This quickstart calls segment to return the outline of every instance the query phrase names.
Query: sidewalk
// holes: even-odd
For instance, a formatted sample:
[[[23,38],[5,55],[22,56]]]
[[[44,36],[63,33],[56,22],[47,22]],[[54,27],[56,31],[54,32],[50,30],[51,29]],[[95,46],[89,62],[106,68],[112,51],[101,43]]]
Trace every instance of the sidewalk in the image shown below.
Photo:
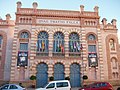
[[[120,86],[114,86],[113,85],[114,90],[117,90],[118,87],[120,87]],[[78,90],[80,88],[72,88],[72,90]]]
[[[120,87],[120,86],[116,86],[112,87],[115,89],[113,90],[117,90],[118,87]],[[73,88],[70,90],[78,90],[80,88]],[[26,89],[29,90],[34,90],[36,89],[30,88]]]
[[[116,86],[112,87],[115,89],[113,90],[117,90],[118,87],[120,87],[120,86]]]

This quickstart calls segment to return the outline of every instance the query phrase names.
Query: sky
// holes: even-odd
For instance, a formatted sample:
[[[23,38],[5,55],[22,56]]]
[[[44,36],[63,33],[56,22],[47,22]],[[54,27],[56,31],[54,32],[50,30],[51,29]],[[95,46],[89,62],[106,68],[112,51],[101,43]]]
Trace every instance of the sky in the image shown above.
[[[64,10],[72,10],[79,11],[80,9],[80,5],[84,5],[84,10],[87,11],[94,11],[94,7],[97,6],[99,7],[99,11],[100,21],[101,24],[101,20],[104,18],[106,18],[108,23],[112,23],[111,22],[112,19],[116,19],[117,20],[118,36],[119,42],[120,40],[120,0],[0,0],[0,17],[3,19],[7,18],[4,16],[9,13],[11,16],[12,17],[11,20],[15,20],[16,5],[17,1],[21,1],[22,3],[22,8],[32,8],[32,4],[33,2],[37,2],[38,4],[38,9],[47,9]]]

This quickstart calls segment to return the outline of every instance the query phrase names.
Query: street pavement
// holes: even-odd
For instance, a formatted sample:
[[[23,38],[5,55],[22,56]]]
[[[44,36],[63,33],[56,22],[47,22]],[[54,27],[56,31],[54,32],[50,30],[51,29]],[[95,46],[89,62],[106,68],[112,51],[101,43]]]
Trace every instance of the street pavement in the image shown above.
[[[114,90],[117,90],[118,87],[120,87],[120,86],[114,86],[113,85]],[[78,90],[80,88],[72,88],[72,90]]]
[[[116,86],[112,87],[115,89],[113,90],[117,90],[118,87],[120,87],[120,86]],[[70,90],[78,90],[80,88],[73,88]],[[36,89],[29,88],[26,90],[34,90]]]

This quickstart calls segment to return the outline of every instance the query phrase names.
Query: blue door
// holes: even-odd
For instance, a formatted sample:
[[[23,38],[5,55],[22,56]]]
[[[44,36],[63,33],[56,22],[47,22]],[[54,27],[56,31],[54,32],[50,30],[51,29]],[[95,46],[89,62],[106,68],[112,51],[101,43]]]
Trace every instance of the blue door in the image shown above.
[[[64,80],[65,79],[64,74],[64,65],[59,63],[58,63],[54,65],[54,80]]]
[[[47,70],[48,72],[48,66],[46,64],[42,63],[40,65],[39,63],[37,67],[37,71],[36,78],[37,76],[36,81],[36,86],[37,88],[42,87],[44,87],[48,82],[48,75]]]
[[[74,65],[73,63],[70,67],[70,82],[72,87],[80,87],[81,85],[81,80],[80,69],[80,65],[74,63]]]

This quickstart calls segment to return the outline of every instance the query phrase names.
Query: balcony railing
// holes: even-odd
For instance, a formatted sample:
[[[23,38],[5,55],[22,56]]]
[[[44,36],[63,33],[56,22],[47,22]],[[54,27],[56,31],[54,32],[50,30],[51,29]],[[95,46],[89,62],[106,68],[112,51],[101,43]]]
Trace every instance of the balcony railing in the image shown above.
[[[53,52],[53,56],[57,56],[64,57],[65,55],[65,53],[61,52]]]
[[[36,56],[48,56],[50,54],[47,52],[41,52],[37,51],[36,54]]]
[[[58,57],[65,57],[65,52],[53,52],[52,55],[53,57],[57,56]],[[69,56],[72,57],[80,57],[81,56],[81,52],[69,52]],[[36,54],[36,56],[49,56],[49,52],[43,52],[37,51]]]
[[[69,56],[81,56],[81,53],[79,52],[69,52]]]

